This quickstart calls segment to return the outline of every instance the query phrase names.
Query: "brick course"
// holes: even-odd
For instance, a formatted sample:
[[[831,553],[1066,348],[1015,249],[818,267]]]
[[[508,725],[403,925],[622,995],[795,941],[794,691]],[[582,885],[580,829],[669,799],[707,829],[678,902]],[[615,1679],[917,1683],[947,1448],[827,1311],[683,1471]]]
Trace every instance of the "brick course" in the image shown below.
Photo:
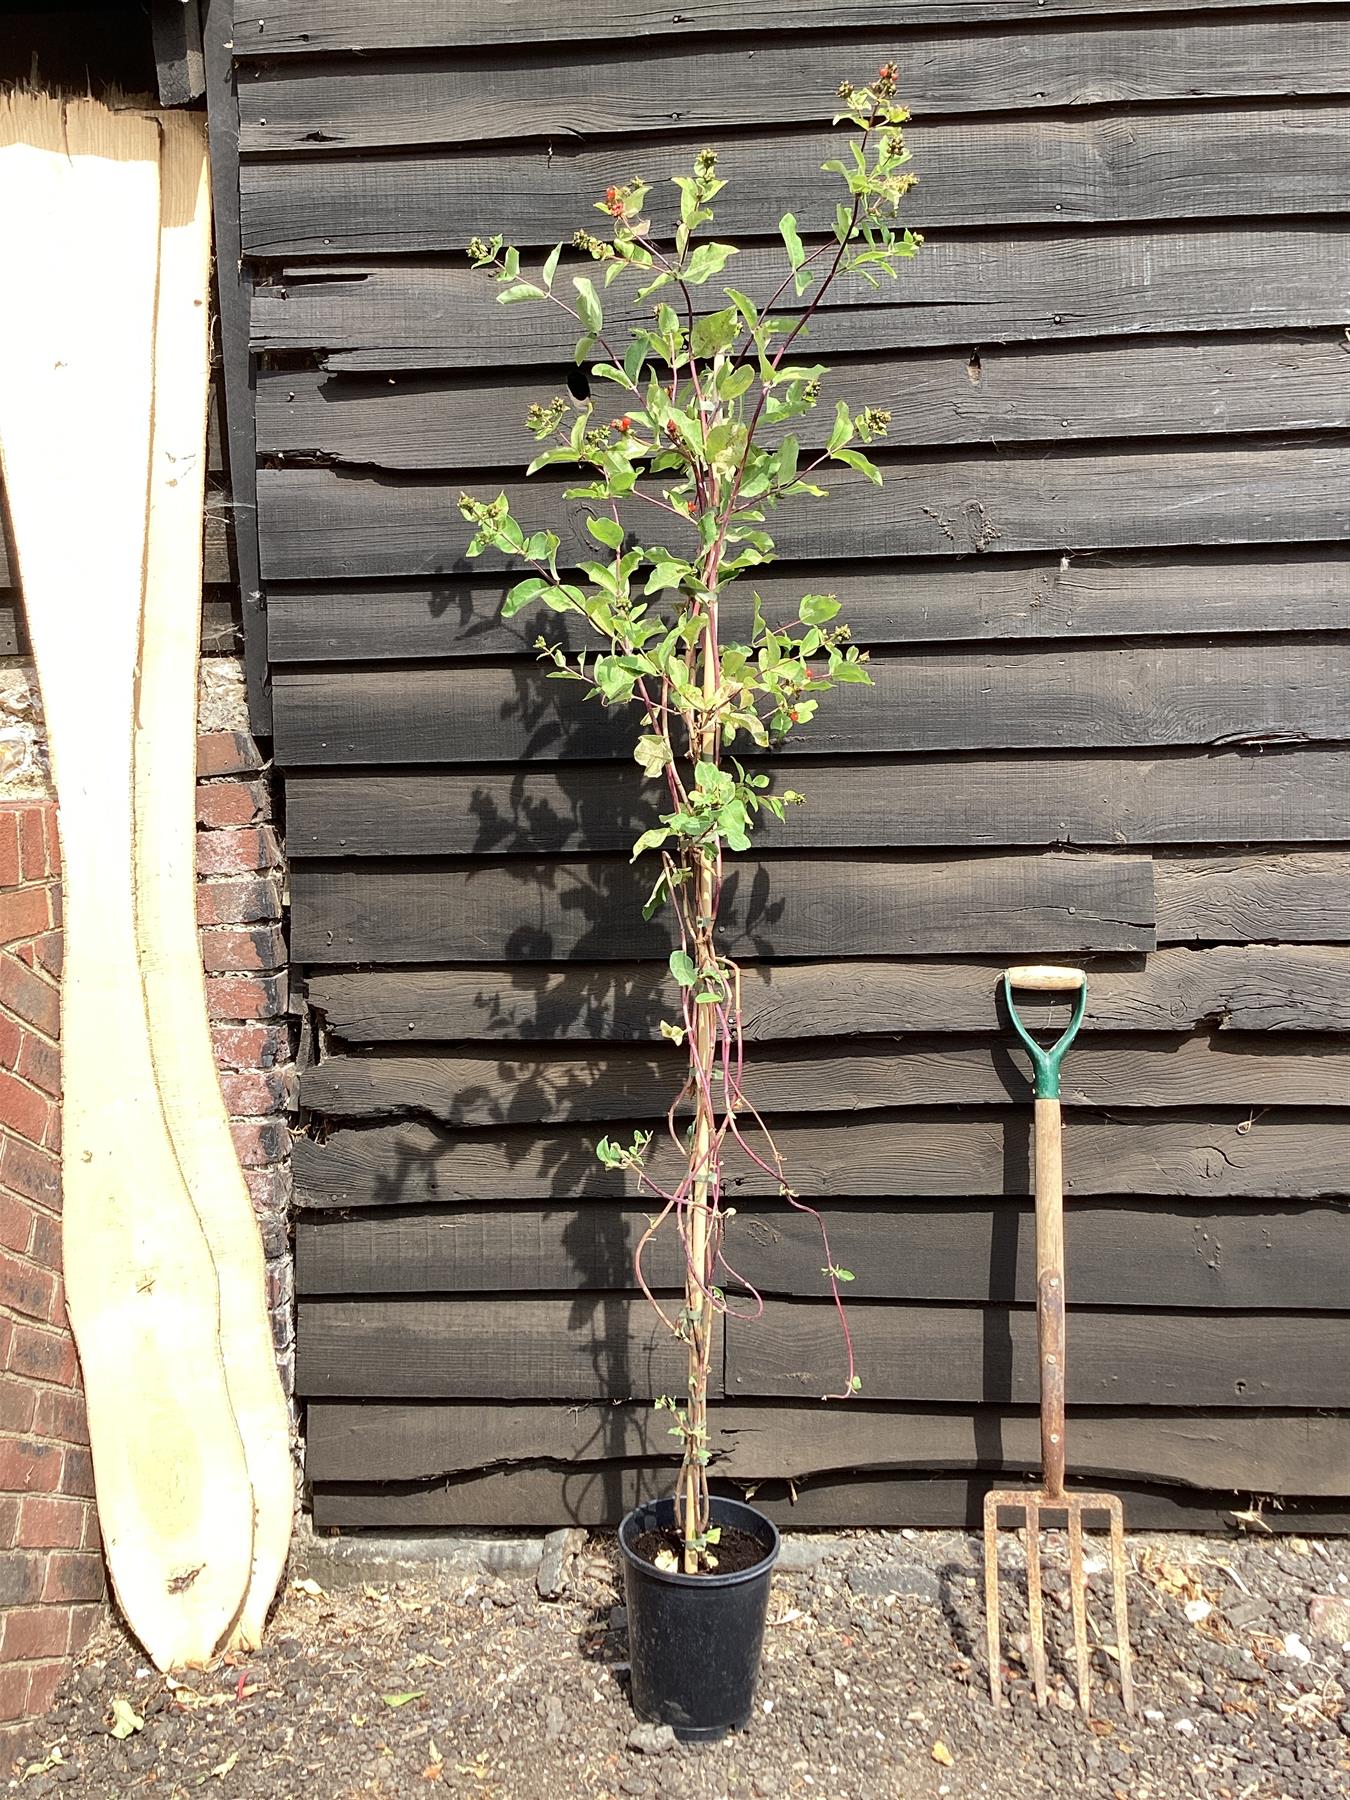
[[[54,802],[0,803],[0,1782],[14,1759],[40,1745],[40,1728],[28,1724],[49,1709],[70,1663],[95,1629],[105,1592],[78,1366],[64,1311],[60,1262],[60,924],[59,855]],[[198,739],[199,915],[214,1049],[234,1135],[263,1236],[274,1340],[288,1394],[293,1388],[292,1294],[289,1239],[289,1112],[295,1100],[294,1045],[285,967],[280,849],[272,824],[266,761],[246,732],[220,730]]]

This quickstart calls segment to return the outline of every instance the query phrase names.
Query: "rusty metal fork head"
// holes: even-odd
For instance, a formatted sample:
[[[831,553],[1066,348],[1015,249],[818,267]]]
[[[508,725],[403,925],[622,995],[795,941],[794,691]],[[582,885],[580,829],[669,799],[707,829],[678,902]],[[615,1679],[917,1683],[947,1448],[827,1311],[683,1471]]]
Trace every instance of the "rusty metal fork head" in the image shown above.
[[[1127,1713],[1134,1712],[1131,1656],[1128,1638],[1123,1516],[1120,1498],[1108,1494],[1077,1491],[1055,1493],[1043,1488],[990,1490],[984,1502],[985,1605],[991,1696],[995,1707],[1003,1703],[1002,1682],[998,1550],[1000,1513],[1017,1513],[1024,1530],[1027,1577],[1028,1632],[1031,1667],[1037,1706],[1043,1708],[1048,1698],[1048,1664],[1042,1591],[1040,1538],[1044,1514],[1066,1515],[1078,1703],[1085,1716],[1090,1710],[1089,1651],[1087,1637],[1087,1584],[1083,1552],[1085,1515],[1105,1515],[1109,1527],[1115,1633],[1122,1702]]]

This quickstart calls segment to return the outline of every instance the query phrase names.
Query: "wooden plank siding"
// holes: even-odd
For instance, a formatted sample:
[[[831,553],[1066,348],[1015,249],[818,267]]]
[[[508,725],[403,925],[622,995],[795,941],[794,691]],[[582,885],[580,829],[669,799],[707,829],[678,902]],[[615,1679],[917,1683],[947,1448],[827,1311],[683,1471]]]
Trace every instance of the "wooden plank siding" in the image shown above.
[[[527,481],[524,411],[576,382],[568,320],[551,308],[501,308],[461,254],[470,234],[500,230],[532,254],[570,236],[616,173],[662,185],[706,141],[721,149],[718,231],[743,238],[734,284],[763,293],[786,195],[809,235],[827,228],[830,90],[894,55],[913,106],[916,187],[906,216],[929,240],[892,287],[838,284],[809,341],[830,366],[825,395],[892,408],[881,490],[855,480],[773,519],[782,557],[756,586],[770,616],[823,589],[838,594],[876,685],[838,693],[770,774],[806,797],[730,876],[726,946],[745,962],[747,1085],[846,1266],[866,1402],[821,1411],[840,1349],[813,1221],[783,1209],[762,1170],[736,1165],[736,1266],[767,1298],[762,1322],[728,1321],[717,1363],[716,1479],[798,1525],[973,1523],[989,1481],[1036,1466],[1030,1114],[1025,1059],[1009,1049],[997,978],[1007,962],[1054,954],[1089,964],[1090,1013],[1065,1075],[1073,1467],[1123,1488],[1132,1525],[1219,1524],[1254,1495],[1280,1495],[1284,1528],[1350,1529],[1350,637],[1349,4],[1188,0],[800,0],[789,9],[640,0],[234,0],[239,222],[256,410],[259,587],[265,591],[276,762],[286,781],[292,950],[315,1030],[296,1150],[298,1354],[316,1524],[333,1528],[600,1524],[667,1481],[671,1447],[646,1404],[682,1377],[635,1284],[644,1197],[593,1156],[604,1131],[661,1124],[680,1065],[661,1037],[670,924],[637,914],[652,878],[627,852],[652,811],[618,718],[541,679],[537,617],[502,621],[503,567],[466,558],[458,495],[508,493],[527,522],[559,531],[565,560],[590,552],[584,509],[551,474]],[[668,1244],[649,1263],[658,1288],[681,1278]],[[550,639],[580,648],[572,621],[548,617]],[[743,631],[749,604],[733,590],[725,624]]]
[[[965,347],[1154,333],[1294,329],[1342,324],[1346,314],[1346,225],[1343,218],[1318,216],[1295,223],[1268,220],[1259,232],[1201,222],[1076,233],[1044,228],[930,237],[884,305],[864,305],[870,291],[846,279],[831,287],[811,332],[813,353],[852,354],[953,345]],[[459,259],[379,262],[367,258],[274,265],[272,281],[255,292],[252,323],[254,349],[313,353],[329,368],[355,370],[518,368],[543,362],[567,369],[574,343],[565,318],[550,308],[500,309],[492,290]],[[761,291],[777,265],[773,254],[750,243],[738,256],[737,280]],[[620,321],[635,316],[617,293],[610,296],[610,316]]]
[[[570,0],[466,0],[451,10],[435,0],[235,0],[236,52],[242,59],[317,52],[470,47],[495,43],[575,43],[582,22]],[[721,0],[690,0],[677,15],[649,0],[603,0],[589,19],[590,34],[600,41],[619,36],[645,38],[670,34],[815,30],[843,25],[886,29],[888,46],[898,43],[895,0],[800,0],[787,10],[756,0],[729,9]],[[989,23],[1075,19],[1100,12],[1092,0],[922,0],[914,19],[974,26]],[[1154,12],[1204,12],[1230,6],[1232,0],[1111,0],[1111,12],[1127,17]],[[1268,8],[1278,19],[1284,7],[1307,0],[1268,0]]]

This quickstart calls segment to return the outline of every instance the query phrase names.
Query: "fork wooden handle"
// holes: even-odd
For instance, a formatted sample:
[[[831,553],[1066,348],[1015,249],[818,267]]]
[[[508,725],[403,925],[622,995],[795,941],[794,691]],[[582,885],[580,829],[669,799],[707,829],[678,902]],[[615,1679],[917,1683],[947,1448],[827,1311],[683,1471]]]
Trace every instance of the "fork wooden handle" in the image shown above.
[[[1051,992],[1070,992],[1080,990],[1086,983],[1086,973],[1081,969],[1051,965],[1025,965],[1008,968],[1005,979],[1012,987]]]
[[[1043,1482],[1049,1497],[1063,1496],[1065,1471],[1066,1356],[1062,1148],[1060,1101],[1056,1098],[1035,1099],[1035,1201],[1038,1341]]]

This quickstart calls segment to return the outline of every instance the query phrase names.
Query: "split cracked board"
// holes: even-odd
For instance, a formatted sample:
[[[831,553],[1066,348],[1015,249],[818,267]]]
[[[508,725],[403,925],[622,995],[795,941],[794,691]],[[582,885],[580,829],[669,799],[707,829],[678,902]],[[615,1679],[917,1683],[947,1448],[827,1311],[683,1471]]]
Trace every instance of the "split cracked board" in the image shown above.
[[[900,63],[903,100],[916,116],[1118,103],[1345,93],[1350,86],[1345,13],[1324,14],[1157,21],[1144,17],[1085,21],[1070,19],[1052,29],[925,30],[918,12],[881,32],[831,29],[800,39],[793,34],[633,44],[626,40],[559,46],[542,55],[531,48],[480,49],[470,62],[456,54],[384,55],[377,60],[245,63],[239,76],[242,151],[313,153],[346,149],[679,131],[703,134],[762,122],[818,124],[838,78],[861,79],[893,55]]]
[[[688,1069],[687,1053],[663,1046],[566,1053],[528,1048],[514,1053],[446,1051],[440,1054],[330,1055],[304,1070],[300,1103],[312,1113],[343,1122],[410,1116],[456,1129],[540,1123],[550,1125],[618,1119],[660,1123],[679,1094]],[[1350,1046],[1339,1040],[1221,1034],[1114,1039],[1098,1035],[1079,1044],[1063,1078],[1063,1103],[1070,1107],[1273,1106],[1350,1107]],[[787,1117],[816,1113],[844,1115],[899,1107],[997,1105],[1032,1099],[1025,1055],[1007,1043],[913,1036],[895,1044],[857,1039],[843,1045],[760,1048],[746,1077],[746,1097],[766,1116]]]
[[[597,1295],[498,1299],[310,1299],[299,1302],[296,1387],[305,1398],[643,1399],[678,1390],[686,1354],[641,1296]],[[1350,1354],[1350,1315],[1102,1310],[1078,1304],[1073,1312],[1073,1351],[1068,1370],[1068,1403],[1134,1407],[1343,1407]],[[1034,1308],[858,1302],[847,1309],[867,1398],[932,1403],[1033,1403],[1039,1382]],[[831,1304],[773,1298],[754,1322],[724,1317],[725,1373],[710,1395],[785,1397],[815,1400],[838,1389],[845,1363],[838,1318]]]
[[[772,793],[797,792],[806,804],[789,808],[782,821],[760,817],[755,844],[773,851],[836,848],[988,848],[1019,846],[1312,842],[1350,839],[1350,753],[1340,748],[1211,753],[1162,757],[973,756],[817,763],[780,757],[771,762]],[[292,771],[287,780],[288,844],[293,858],[598,853],[627,850],[660,809],[636,768],[585,765],[553,773],[535,765],[518,770]]]
[[[1128,116],[1084,114],[1060,118],[1029,114],[947,123],[916,123],[905,130],[920,183],[904,201],[902,223],[922,229],[1253,217],[1344,211],[1350,204],[1350,172],[1341,153],[1350,113],[1342,101],[1313,99],[1296,104],[1231,104],[1222,110],[1130,109]],[[590,220],[589,205],[614,180],[614,151],[555,139],[534,148],[441,150],[243,161],[240,166],[240,213],[244,255],[253,258],[455,251],[486,225],[515,245],[548,247]],[[726,188],[717,201],[717,230],[731,239],[772,232],[786,192],[808,231],[832,216],[839,183],[821,165],[840,154],[840,132],[770,128],[713,140]],[[643,178],[658,187],[690,167],[690,142],[673,134],[643,140]],[[832,105],[827,85],[821,113]],[[665,235],[654,205],[655,231]]]
[[[867,405],[889,408],[900,421],[906,446],[926,446],[1335,429],[1350,426],[1350,396],[1343,331],[1320,334],[1218,334],[1202,339],[969,351],[919,352],[833,364],[822,381],[822,407],[791,426],[803,447],[823,448],[840,399],[856,413]],[[524,422],[531,406],[547,407],[563,383],[551,368],[535,376],[498,375],[470,382],[429,375],[363,376],[294,369],[261,373],[257,389],[257,442],[263,457],[320,456],[343,463],[406,471],[524,467],[539,448]],[[785,432],[770,428],[763,441],[778,442]],[[603,408],[606,390],[597,383],[593,396]]]
[[[1299,1205],[1247,1200],[1229,1203],[1128,1198],[1076,1199],[1067,1240],[1067,1278],[1074,1305],[1334,1311],[1344,1306],[1344,1269],[1350,1252],[1350,1213],[1345,1202],[1324,1200]],[[387,1209],[353,1216],[302,1212],[296,1220],[296,1287],[302,1297],[637,1291],[634,1258],[651,1216],[642,1206],[595,1202],[572,1207],[503,1203],[497,1205]],[[871,1299],[1027,1303],[1035,1299],[1034,1222],[1025,1201],[836,1200],[820,1203],[834,1259],[853,1273],[846,1301]],[[742,1201],[727,1229],[727,1254],[738,1270],[737,1290],[749,1283],[761,1293],[819,1299],[823,1291],[819,1225],[779,1201]],[[666,1229],[644,1252],[644,1272],[656,1288],[678,1288],[683,1264],[674,1232]]]
[[[1197,637],[1215,633],[1271,634],[1350,627],[1350,557],[1340,545],[1153,553],[1007,555],[964,560],[921,558],[832,564],[773,565],[754,582],[767,616],[792,615],[805,592],[826,590],[837,597],[857,643],[864,646],[972,641],[1036,641],[1115,636]],[[496,578],[427,577],[420,580],[274,584],[269,593],[269,642],[275,664],[490,658],[532,654],[540,623],[532,608],[503,620],[500,606],[514,579],[506,572]],[[722,612],[728,631],[742,635],[751,625],[750,585],[729,589]],[[587,629],[575,614],[550,615],[550,635],[569,652],[585,646]]]
[[[1087,235],[1035,230],[930,238],[879,306],[861,282],[844,280],[827,291],[810,340],[812,353],[858,353],[947,345],[971,346],[1140,333],[1243,331],[1341,325],[1345,315],[1346,225],[1338,219],[1316,218],[1298,225],[1273,220],[1259,233],[1197,222],[1183,227],[1162,222],[1145,232],[1106,227]],[[361,260],[284,266],[254,292],[250,329],[254,349],[317,351],[328,369],[381,371],[555,365],[560,375],[571,365],[575,339],[570,320],[551,306],[500,308],[493,284],[455,260]],[[768,293],[777,287],[780,253],[749,244],[738,256],[735,285]],[[639,311],[619,288],[606,299],[611,321],[635,321]],[[561,265],[561,283],[590,262]]]
[[[620,1459],[671,1461],[665,1419],[646,1406],[363,1402],[313,1401],[307,1409],[307,1473],[316,1484],[366,1481],[377,1467],[391,1484],[444,1478],[547,1461],[582,1476],[590,1465]],[[931,1410],[876,1409],[864,1402],[815,1410],[805,1431],[802,1410],[770,1402],[751,1406],[728,1401],[716,1411],[713,1456],[718,1476],[749,1480],[787,1480],[824,1470],[1031,1470],[1039,1461],[1039,1417],[1031,1408],[989,1407],[959,1416]],[[1168,1412],[1076,1411],[1072,1426],[1072,1457],[1080,1477],[1131,1478],[1234,1490],[1278,1491],[1286,1469],[1298,1468],[1304,1493],[1343,1499],[1350,1458],[1350,1418],[1295,1412],[1211,1412],[1186,1420]]]
[[[1315,1199],[1344,1197],[1350,1120],[1318,1110],[1210,1107],[1200,1111],[1119,1109],[1109,1116],[1086,1113],[1068,1121],[1068,1196],[1150,1195],[1187,1198]],[[336,1129],[322,1144],[306,1137],[295,1143],[293,1162],[298,1206],[311,1210],[521,1200],[574,1204],[637,1197],[636,1182],[599,1166],[594,1152],[601,1130],[531,1126],[453,1133],[418,1122]],[[774,1133],[798,1192],[808,1198],[846,1195],[862,1199],[919,1196],[941,1199],[1030,1194],[1030,1126],[1026,1108],[990,1108],[964,1113],[944,1109],[784,1124]],[[754,1198],[778,1192],[768,1177],[748,1165],[734,1173],[736,1197]],[[663,1141],[654,1152],[654,1167],[667,1166]]]
[[[878,453],[885,484],[878,489],[862,479],[837,485],[828,505],[803,504],[785,511],[775,537],[783,560],[842,560],[860,554],[951,556],[1038,550],[1137,549],[1190,544],[1213,546],[1337,540],[1350,522],[1344,495],[1350,484],[1350,447],[1337,441],[1192,448],[1112,448],[1089,454],[1057,448],[985,458],[929,452],[901,458]],[[526,530],[550,528],[561,538],[560,565],[595,548],[585,529],[586,502],[564,499],[565,481],[458,480],[284,468],[259,470],[258,496],[263,574],[270,580],[493,573],[504,564],[497,551],[470,562],[464,553],[471,533],[458,512],[459,495],[466,488],[482,500],[505,493]]]
[[[928,859],[878,853],[860,861],[802,854],[793,858],[791,883],[777,882],[771,861],[742,858],[725,883],[722,942],[731,955],[828,956],[963,953],[1020,945],[1024,953],[1151,949],[1155,943],[1152,863],[1147,858],[1086,855]],[[291,871],[292,957],[325,963],[356,962],[618,960],[663,953],[675,943],[669,910],[646,921],[640,912],[655,875],[626,861],[400,862],[386,859],[353,865],[297,863]]]
[[[601,1044],[660,1041],[659,1024],[670,1008],[669,971],[664,963],[317,971],[308,976],[307,999],[333,1041],[361,1044],[484,1043],[511,1055],[515,1043],[590,1042]],[[1183,1031],[1204,1023],[1244,1032],[1350,1032],[1350,948],[1318,945],[1244,945],[1204,949],[1172,948],[1133,958],[1091,958],[1084,1031]],[[750,964],[742,972],[743,1032],[747,1043],[912,1032],[940,1025],[953,1032],[1005,1032],[998,996],[1004,962],[952,960]],[[1056,1016],[1052,1000],[1029,995],[1018,1003],[1029,1022]]]
[[[316,1528],[379,1528],[408,1530],[428,1527],[557,1529],[559,1522],[612,1529],[636,1504],[670,1494],[672,1464],[664,1462],[493,1469],[461,1479],[408,1486],[365,1482],[342,1487],[317,1487],[312,1498]],[[870,1474],[847,1470],[792,1481],[738,1482],[713,1477],[712,1490],[739,1499],[748,1498],[783,1530],[941,1528],[979,1532],[985,1492],[1003,1480],[995,1473],[938,1476]],[[1350,1532],[1350,1510],[1342,1499],[1283,1495],[1276,1506],[1249,1490],[1206,1492],[1142,1482],[1111,1482],[1122,1498],[1127,1529],[1220,1534],[1255,1527],[1266,1533],[1313,1535]]]

